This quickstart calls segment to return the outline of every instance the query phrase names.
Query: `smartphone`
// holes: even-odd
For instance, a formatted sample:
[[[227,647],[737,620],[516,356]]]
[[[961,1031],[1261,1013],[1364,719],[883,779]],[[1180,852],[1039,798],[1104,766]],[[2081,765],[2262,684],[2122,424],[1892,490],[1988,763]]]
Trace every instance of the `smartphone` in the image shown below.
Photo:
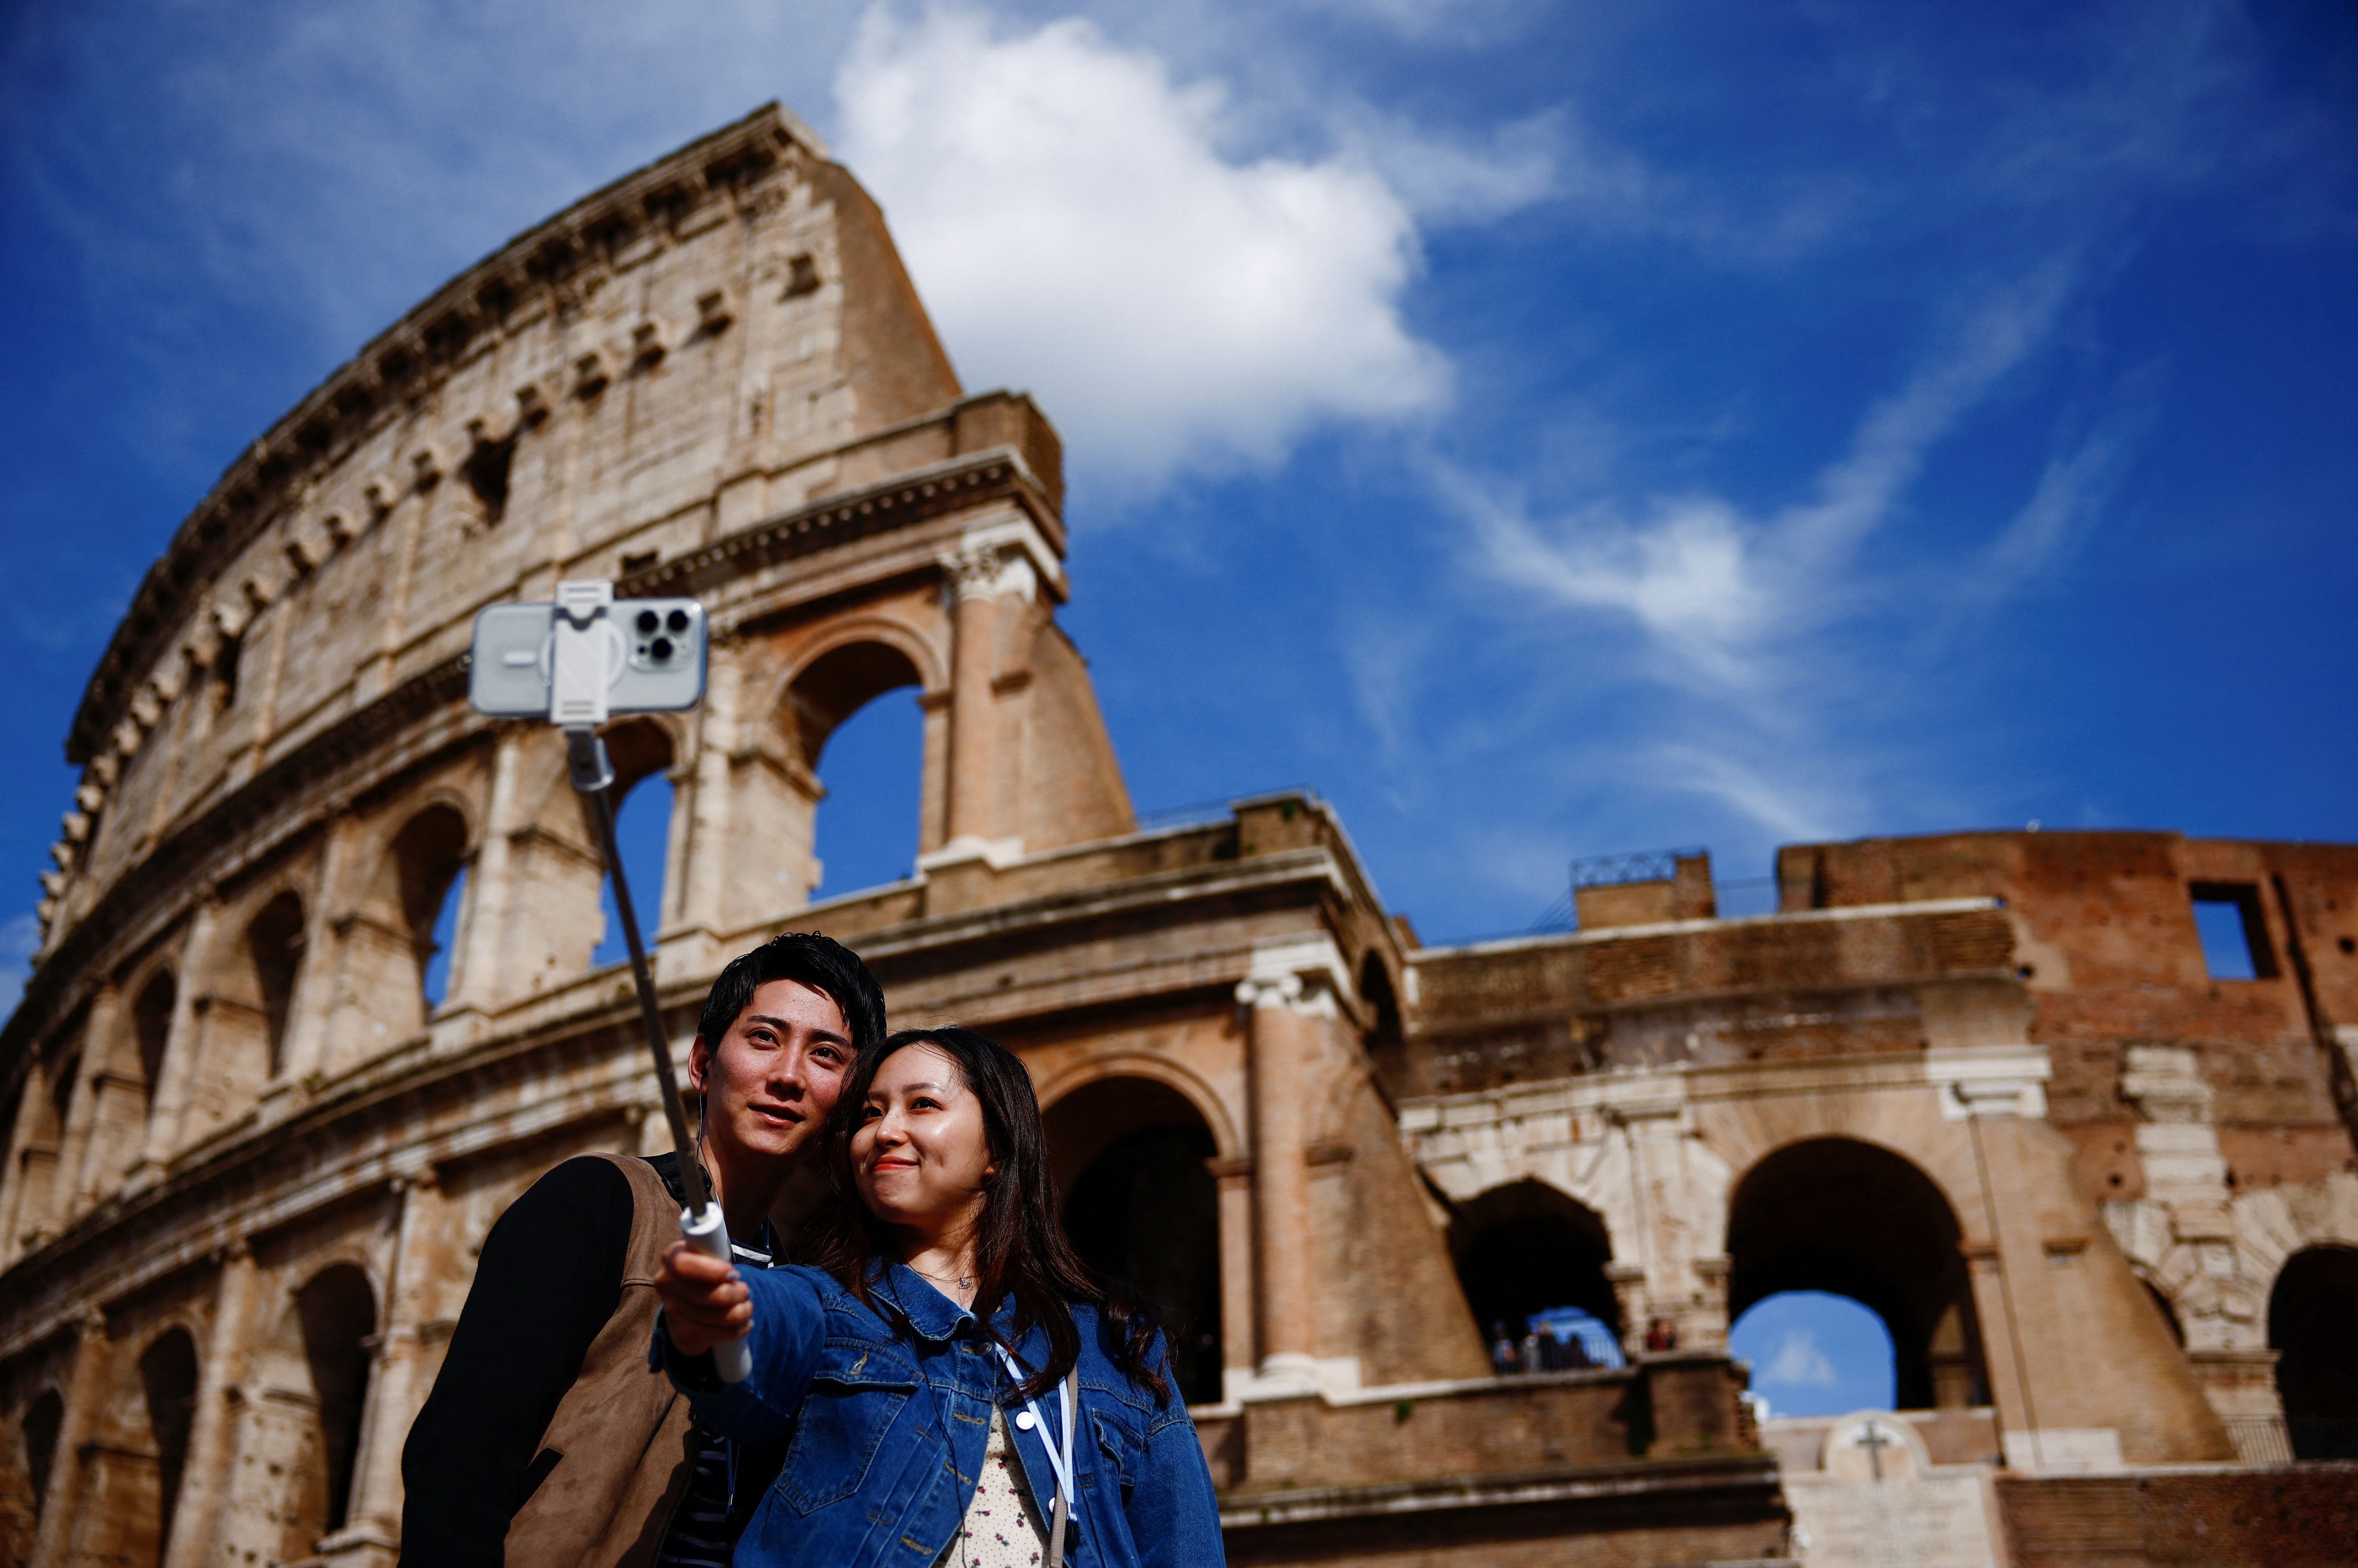
[[[699,703],[705,687],[708,654],[707,622],[702,606],[694,599],[614,600],[600,614],[609,676],[609,711],[613,714],[687,709]],[[477,710],[495,717],[547,718],[550,711],[555,608],[552,603],[504,603],[486,607],[475,618],[469,670],[470,701]]]

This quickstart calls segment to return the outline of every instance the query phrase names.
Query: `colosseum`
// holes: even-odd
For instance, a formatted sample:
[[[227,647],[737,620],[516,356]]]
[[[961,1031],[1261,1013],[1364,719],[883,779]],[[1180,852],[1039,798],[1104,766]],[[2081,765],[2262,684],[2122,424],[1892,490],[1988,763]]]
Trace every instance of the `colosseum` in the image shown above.
[[[446,285],[260,437],[178,529],[114,633],[65,742],[81,778],[45,885],[38,969],[0,1039],[0,1561],[53,1565],[390,1564],[398,1552],[399,1458],[494,1217],[541,1172],[572,1152],[662,1146],[626,973],[598,962],[601,862],[551,730],[472,713],[462,663],[474,611],[581,577],[705,603],[714,640],[704,706],[611,730],[622,784],[667,780],[672,802],[656,942],[661,997],[681,1053],[719,965],[778,928],[823,928],[868,957],[901,1023],[958,1019],[1019,1046],[1042,1088],[1075,1232],[1096,1261],[1144,1283],[1186,1325],[1179,1359],[1237,1563],[1376,1565],[2321,1563],[2358,1558],[2357,848],[2120,833],[1972,833],[1784,849],[1770,914],[1721,917],[1707,856],[1689,851],[1585,866],[1571,930],[1434,948],[1383,905],[1335,813],[1296,792],[1142,827],[1058,606],[1068,597],[1057,434],[1025,395],[961,389],[871,198],[789,113],[769,106],[583,200]],[[906,687],[924,716],[918,858],[902,881],[814,903],[817,760],[849,715]],[[1809,1288],[1854,1297],[1890,1329],[1896,1410],[1761,1421],[1726,1333],[1753,1303]],[[1560,1306],[1602,1325],[1592,1353],[1502,1371],[1486,1330]],[[2202,945],[2197,917],[2240,931],[2240,965]]]

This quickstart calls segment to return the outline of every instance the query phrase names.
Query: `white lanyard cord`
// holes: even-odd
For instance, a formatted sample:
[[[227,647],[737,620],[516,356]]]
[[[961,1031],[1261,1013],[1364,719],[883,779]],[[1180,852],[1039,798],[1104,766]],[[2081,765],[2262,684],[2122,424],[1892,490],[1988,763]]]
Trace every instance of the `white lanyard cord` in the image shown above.
[[[1059,1385],[1059,1405],[1064,1418],[1063,1450],[1060,1455],[1035,1400],[1027,1396],[1024,1401],[1046,1454],[1059,1491],[1071,1507],[1077,1504],[1073,1456],[1076,1408],[1073,1379],[1069,1378]],[[1023,1380],[1023,1371],[1004,1346],[994,1346],[1018,1387]]]

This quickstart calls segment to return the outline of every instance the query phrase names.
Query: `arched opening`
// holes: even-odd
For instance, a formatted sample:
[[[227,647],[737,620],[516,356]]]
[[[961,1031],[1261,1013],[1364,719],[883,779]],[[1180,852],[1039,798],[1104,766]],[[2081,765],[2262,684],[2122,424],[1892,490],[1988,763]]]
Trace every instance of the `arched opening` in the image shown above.
[[[1731,1204],[1728,1233],[1730,1316],[1739,1320],[1756,1303],[1787,1292],[1821,1292],[1855,1301],[1880,1319],[1890,1339],[1896,1409],[1962,1408],[1986,1404],[1988,1394],[1958,1223],[1943,1195],[1920,1169],[1900,1156],[1859,1141],[1826,1137],[1788,1146],[1763,1159],[1739,1184]]]
[[[669,734],[656,724],[642,722],[619,726],[604,736],[616,777],[610,797],[616,803],[616,838],[643,940],[651,951],[661,929],[676,791],[668,772],[674,758]],[[610,875],[600,885],[601,935],[590,958],[594,968],[628,961],[628,948]]]
[[[370,1345],[377,1330],[373,1294],[364,1273],[354,1265],[341,1264],[328,1268],[304,1286],[297,1297],[304,1355],[317,1407],[317,1430],[319,1456],[315,1499],[321,1521],[316,1534],[326,1534],[345,1525],[372,1358]]]
[[[1083,1259],[1100,1272],[1126,1281],[1165,1312],[1176,1384],[1188,1403],[1212,1402],[1221,1398],[1222,1367],[1217,1182],[1207,1165],[1217,1148],[1208,1126],[1186,1098],[1164,1084],[1124,1076],[1091,1083],[1059,1100],[1045,1115],[1046,1130],[1068,1233]]]
[[[171,970],[159,970],[140,991],[132,1010],[135,1042],[143,1074],[143,1090],[147,1108],[151,1111],[160,1082],[172,1017],[177,1000],[177,985]]]
[[[7,1244],[0,1255],[12,1254],[19,1247],[29,1247],[44,1233],[64,1203],[66,1181],[59,1169],[64,1134],[80,1071],[80,1051],[69,1050],[41,1065],[41,1081],[31,1092],[38,1092],[22,1147],[16,1154],[18,1166],[13,1236],[2,1239]]]
[[[281,893],[268,903],[247,927],[246,945],[265,1032],[268,1076],[276,1077],[285,1064],[286,1033],[304,944],[305,919],[301,899],[291,891]]]
[[[881,643],[858,643],[830,650],[799,675],[788,691],[788,707],[797,751],[825,790],[814,814],[813,851],[818,869],[813,890],[831,896],[892,881],[911,875],[916,857],[923,779],[924,723],[914,704],[878,701],[885,693],[922,684],[919,673],[905,654]]]
[[[2279,1355],[2275,1377],[2296,1459],[2358,1459],[2358,1248],[2331,1245],[2304,1249],[2288,1260],[2270,1292],[2267,1342]]]
[[[1469,1306],[1491,1349],[1494,1368],[1501,1372],[1562,1370],[1621,1364],[1620,1307],[1605,1270],[1612,1258],[1608,1233],[1600,1217],[1567,1195],[1537,1180],[1524,1180],[1491,1189],[1456,1208],[1448,1229],[1449,1249]]]
[[[269,1336],[257,1346],[243,1383],[232,1449],[237,1457],[221,1512],[213,1555],[226,1562],[292,1562],[316,1556],[319,1540],[348,1522],[377,1316],[373,1290],[363,1271],[352,1263],[335,1263],[312,1275],[280,1314]]]
[[[137,1367],[148,1436],[155,1457],[155,1562],[161,1562],[168,1549],[189,1445],[198,1382],[198,1361],[193,1338],[184,1330],[175,1329],[157,1337],[142,1355]]]
[[[35,1519],[38,1522],[45,1507],[53,1471],[64,1411],[61,1395],[54,1389],[44,1390],[31,1401],[18,1425],[33,1500]]]
[[[468,849],[468,825],[462,814],[449,805],[428,806],[409,819],[393,839],[388,855],[401,923],[413,954],[412,985],[424,1008],[438,1006],[448,990],[450,949],[456,940],[456,919]]]

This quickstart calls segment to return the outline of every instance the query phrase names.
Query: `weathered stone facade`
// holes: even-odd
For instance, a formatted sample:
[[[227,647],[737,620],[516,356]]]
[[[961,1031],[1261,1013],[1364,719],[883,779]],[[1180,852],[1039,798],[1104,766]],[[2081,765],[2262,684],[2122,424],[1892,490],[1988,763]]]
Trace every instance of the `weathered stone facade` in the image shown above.
[[[0,1040],[0,1563],[174,1564],[391,1561],[401,1506],[397,1455],[495,1216],[557,1159],[658,1142],[625,977],[593,966],[601,866],[552,733],[471,713],[460,663],[474,611],[581,576],[704,600],[715,634],[708,700],[692,715],[620,723],[610,738],[625,784],[663,773],[675,787],[657,967],[679,1048],[718,966],[781,926],[824,928],[870,958],[899,1022],[964,1021],[1022,1050],[1040,1087],[1077,1236],[1180,1310],[1182,1369],[1241,1563],[1670,1563],[1783,1559],[1791,1544],[1779,1465],[1816,1500],[1843,1476],[1840,1442],[1755,1428],[1725,1336],[1747,1303],[1791,1287],[1853,1293],[1893,1325],[1909,1452],[1942,1498],[1976,1497],[2022,1562],[2083,1525],[2059,1473],[2138,1529],[2136,1478],[2159,1465],[2228,1517],[2293,1476],[2320,1520],[2353,1495],[2344,1467],[2241,1463],[2282,1437],[2267,1309],[2287,1260],[2358,1245],[2347,1052],[2358,1022],[2358,850],[2117,835],[1977,835],[1788,849],[1779,914],[1715,919],[1707,861],[1584,892],[1581,933],[1431,950],[1381,907],[1332,812],[1300,794],[1242,801],[1211,819],[1140,831],[1082,663],[1054,619],[1066,591],[1057,437],[1025,396],[961,391],[867,196],[789,114],[768,108],[588,199],[451,282],[243,455],[149,573],[92,682],[68,743],[85,775],[48,876],[39,969]],[[918,862],[905,881],[813,905],[817,760],[844,718],[897,688],[915,688],[925,730]],[[1481,1335],[1490,1317],[1567,1301],[1615,1326],[1625,1366],[1494,1377]],[[2208,979],[2187,900],[2249,896],[2273,968],[2249,982]],[[424,1000],[434,929],[461,886],[442,999]]]

